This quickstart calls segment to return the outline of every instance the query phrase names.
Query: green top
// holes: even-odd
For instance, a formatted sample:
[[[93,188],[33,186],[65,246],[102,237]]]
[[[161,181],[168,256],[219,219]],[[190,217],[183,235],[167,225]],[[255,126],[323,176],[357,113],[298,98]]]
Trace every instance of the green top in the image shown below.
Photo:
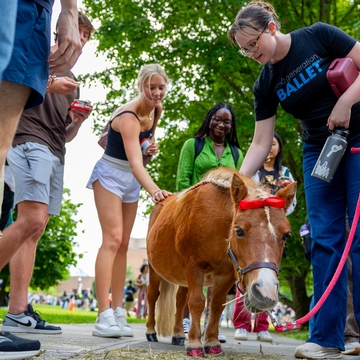
[[[227,142],[223,154],[219,160],[213,148],[213,143],[211,139],[207,137],[205,137],[204,147],[195,160],[195,138],[188,139],[184,144],[181,150],[178,166],[176,182],[176,188],[178,192],[193,185],[200,181],[203,175],[208,171],[216,168],[220,166],[239,169],[243,161],[243,155],[240,149],[238,149],[239,153],[237,164],[234,164],[234,159],[229,145]]]

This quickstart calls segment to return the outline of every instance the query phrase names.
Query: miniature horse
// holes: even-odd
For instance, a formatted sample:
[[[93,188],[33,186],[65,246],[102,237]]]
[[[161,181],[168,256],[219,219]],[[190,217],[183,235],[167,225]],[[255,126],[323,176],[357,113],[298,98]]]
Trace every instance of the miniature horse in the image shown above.
[[[209,172],[203,181],[192,187],[168,198],[163,202],[156,205],[151,214],[147,239],[147,251],[149,263],[150,279],[147,291],[148,305],[148,318],[146,324],[146,334],[148,341],[157,341],[155,326],[155,302],[156,306],[157,331],[160,335],[167,336],[173,334],[172,344],[183,345],[185,341],[182,321],[184,308],[187,300],[192,319],[187,348],[187,355],[202,357],[206,354],[222,354],[222,350],[218,338],[218,323],[226,301],[226,296],[233,283],[239,278],[245,291],[244,302],[248,311],[256,313],[271,309],[277,304],[278,286],[277,275],[284,249],[284,242],[290,234],[290,225],[285,215],[286,210],[292,201],[296,190],[296,183],[291,184],[277,192],[275,198],[257,186],[250,178],[241,177],[236,170],[220,168]],[[202,288],[212,286],[212,295],[209,320],[206,328],[203,347],[201,340],[200,318],[206,303]],[[176,315],[175,312],[175,294],[176,296]]]

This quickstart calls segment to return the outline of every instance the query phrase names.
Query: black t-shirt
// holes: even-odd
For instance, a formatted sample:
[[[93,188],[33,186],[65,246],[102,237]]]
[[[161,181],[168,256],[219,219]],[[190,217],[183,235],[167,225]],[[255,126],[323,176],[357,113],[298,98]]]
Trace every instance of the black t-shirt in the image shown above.
[[[130,285],[128,286],[127,287],[125,293],[125,300],[126,302],[130,302],[134,301],[134,295],[136,292],[136,288],[131,285]]]
[[[254,85],[256,121],[264,120],[276,114],[276,110],[279,103],[285,111],[301,121],[303,133],[303,141],[322,145],[330,134],[326,125],[329,116],[337,100],[326,77],[326,73],[332,61],[337,58],[346,57],[357,41],[341,30],[333,26],[319,22],[308,27],[291,32],[291,46],[287,55],[280,61],[274,64],[266,63]],[[353,104],[350,125],[350,137],[360,133],[360,103]]]

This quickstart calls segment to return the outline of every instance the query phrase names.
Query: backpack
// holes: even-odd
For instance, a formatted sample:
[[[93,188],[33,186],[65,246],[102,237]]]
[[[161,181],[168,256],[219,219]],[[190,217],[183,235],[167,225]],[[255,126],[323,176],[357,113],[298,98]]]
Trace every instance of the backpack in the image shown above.
[[[194,162],[195,160],[202,150],[205,142],[205,138],[203,137],[195,137],[195,151]],[[238,148],[234,145],[230,145],[231,151],[234,161],[235,167],[236,167],[239,157],[239,153]]]

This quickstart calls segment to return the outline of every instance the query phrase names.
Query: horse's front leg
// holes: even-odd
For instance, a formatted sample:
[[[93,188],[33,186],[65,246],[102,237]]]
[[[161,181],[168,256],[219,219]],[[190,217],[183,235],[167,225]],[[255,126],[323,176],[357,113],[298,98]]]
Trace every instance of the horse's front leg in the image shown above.
[[[204,349],[207,354],[217,355],[223,353],[220,343],[218,339],[219,328],[219,324],[220,318],[224,308],[224,304],[226,301],[226,296],[231,287],[233,283],[232,279],[228,280],[223,278],[215,279],[212,289],[211,301],[208,305],[210,312],[208,323],[205,330],[204,343]]]
[[[156,332],[155,327],[155,305],[160,293],[159,289],[160,285],[160,281],[161,279],[159,275],[154,271],[149,263],[149,278],[150,280],[147,289],[148,314],[146,324],[146,337],[148,341],[152,342],[156,342],[158,341]]]
[[[186,273],[188,285],[188,306],[190,311],[191,317],[191,325],[190,330],[188,335],[189,339],[187,346],[186,344],[187,351],[187,355],[195,357],[204,357],[203,347],[201,340],[201,332],[200,321],[203,310],[205,306],[205,298],[202,291],[203,283],[203,277],[200,272],[196,269],[192,268],[187,268]]]
[[[179,286],[176,297],[176,306],[175,323],[173,335],[172,340],[172,344],[175,345],[179,345],[183,346],[185,343],[185,337],[183,323],[183,318],[184,310],[187,300],[188,288],[186,287]]]

